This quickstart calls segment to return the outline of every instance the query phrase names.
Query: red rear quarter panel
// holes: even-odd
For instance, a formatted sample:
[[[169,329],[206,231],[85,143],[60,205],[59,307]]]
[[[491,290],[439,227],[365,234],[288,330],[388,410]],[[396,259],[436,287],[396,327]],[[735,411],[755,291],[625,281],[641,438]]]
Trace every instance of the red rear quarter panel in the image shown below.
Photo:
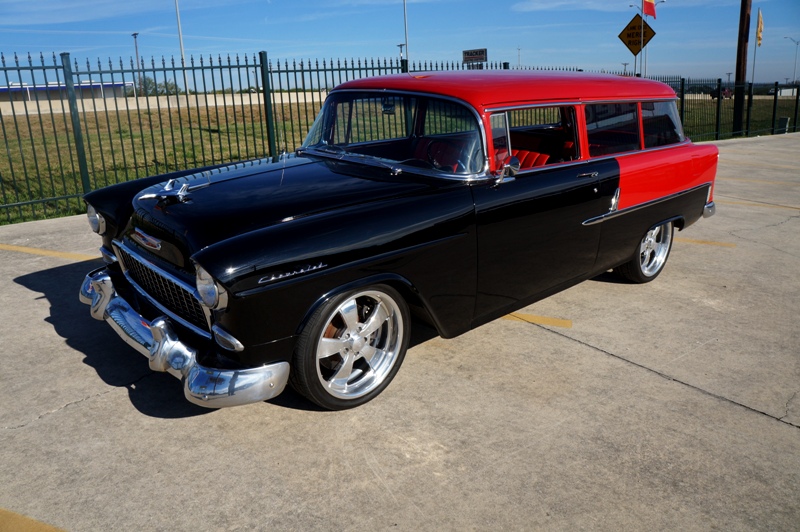
[[[619,157],[620,173],[620,197],[618,206],[620,210],[663,198],[708,183],[714,184],[718,155],[717,147],[713,145],[697,145],[687,142],[660,150],[646,151]]]

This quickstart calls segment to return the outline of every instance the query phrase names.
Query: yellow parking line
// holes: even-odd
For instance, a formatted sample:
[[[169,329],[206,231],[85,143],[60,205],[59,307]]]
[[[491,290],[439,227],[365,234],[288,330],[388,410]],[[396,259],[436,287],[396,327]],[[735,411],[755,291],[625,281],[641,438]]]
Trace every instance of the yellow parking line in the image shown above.
[[[674,237],[675,242],[696,244],[709,245],[723,247],[735,248],[737,244],[733,243],[721,242],[702,240],[692,239],[680,237]]]
[[[516,313],[511,313],[511,314],[504,316],[503,319],[526,322],[527,323],[565,328],[572,328],[572,321],[570,320],[561,319],[550,317]]]
[[[63,532],[63,530],[22,515],[0,508],[0,531],[13,531],[36,532]]]
[[[734,205],[750,206],[781,209],[800,210],[800,207],[787,206],[753,202],[739,201],[718,200],[714,199],[715,203],[719,204]]]
[[[731,159],[721,158],[719,162],[720,165],[745,166],[767,169],[771,168],[774,169],[783,169],[794,170],[797,168],[795,166],[785,165],[780,165],[764,163],[750,163],[743,161],[738,161]]]
[[[720,181],[732,181],[752,183],[763,184],[768,184],[784,186],[786,185],[795,186],[800,185],[800,181],[794,182],[796,181],[772,180],[763,180],[742,178],[724,177],[718,177],[717,180]]]
[[[0,250],[17,252],[50,257],[55,257],[69,260],[80,261],[91,260],[99,258],[98,256],[75,253],[63,252],[29,247],[3,244],[0,244]]]

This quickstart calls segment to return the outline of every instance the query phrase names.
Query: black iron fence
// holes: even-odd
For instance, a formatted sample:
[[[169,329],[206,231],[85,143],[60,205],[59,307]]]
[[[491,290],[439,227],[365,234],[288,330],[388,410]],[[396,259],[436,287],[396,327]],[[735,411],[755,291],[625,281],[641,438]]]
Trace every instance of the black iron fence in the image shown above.
[[[190,59],[185,66],[173,60],[112,61],[80,64],[67,54],[9,59],[0,53],[0,190],[0,224],[83,213],[82,194],[99,187],[183,168],[269,156],[296,149],[301,143],[330,89],[347,80],[405,71],[458,70],[466,67],[457,62],[424,62],[408,64],[397,59],[270,61],[265,51],[251,56]],[[717,81],[663,77],[657,79],[671,85],[678,95],[686,133],[695,140],[723,139],[736,135],[761,135],[797,130],[798,88],[775,85],[743,87],[747,97],[744,124],[734,132],[732,95],[736,88]],[[509,63],[489,63],[480,66],[487,69],[509,69]],[[572,67],[551,70],[579,70]]]

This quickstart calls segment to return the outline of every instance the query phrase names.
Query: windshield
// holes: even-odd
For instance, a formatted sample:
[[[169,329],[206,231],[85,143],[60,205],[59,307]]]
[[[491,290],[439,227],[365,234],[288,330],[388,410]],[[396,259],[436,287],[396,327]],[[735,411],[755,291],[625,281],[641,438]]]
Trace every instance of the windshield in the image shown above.
[[[477,117],[465,105],[439,98],[382,92],[342,92],[333,92],[327,99],[301,148],[321,154],[372,160],[380,164],[425,170],[438,174],[466,175],[479,173],[485,168],[486,160]]]

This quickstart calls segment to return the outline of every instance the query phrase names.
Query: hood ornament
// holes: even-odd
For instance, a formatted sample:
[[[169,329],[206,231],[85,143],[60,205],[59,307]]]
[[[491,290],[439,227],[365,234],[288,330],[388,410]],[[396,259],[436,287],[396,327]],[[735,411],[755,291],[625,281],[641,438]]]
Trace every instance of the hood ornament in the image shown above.
[[[139,196],[139,200],[157,199],[159,201],[172,200],[183,203],[189,201],[188,197],[191,191],[209,186],[210,182],[192,187],[190,187],[188,183],[185,183],[176,189],[177,179],[169,179],[160,192],[146,194]]]

